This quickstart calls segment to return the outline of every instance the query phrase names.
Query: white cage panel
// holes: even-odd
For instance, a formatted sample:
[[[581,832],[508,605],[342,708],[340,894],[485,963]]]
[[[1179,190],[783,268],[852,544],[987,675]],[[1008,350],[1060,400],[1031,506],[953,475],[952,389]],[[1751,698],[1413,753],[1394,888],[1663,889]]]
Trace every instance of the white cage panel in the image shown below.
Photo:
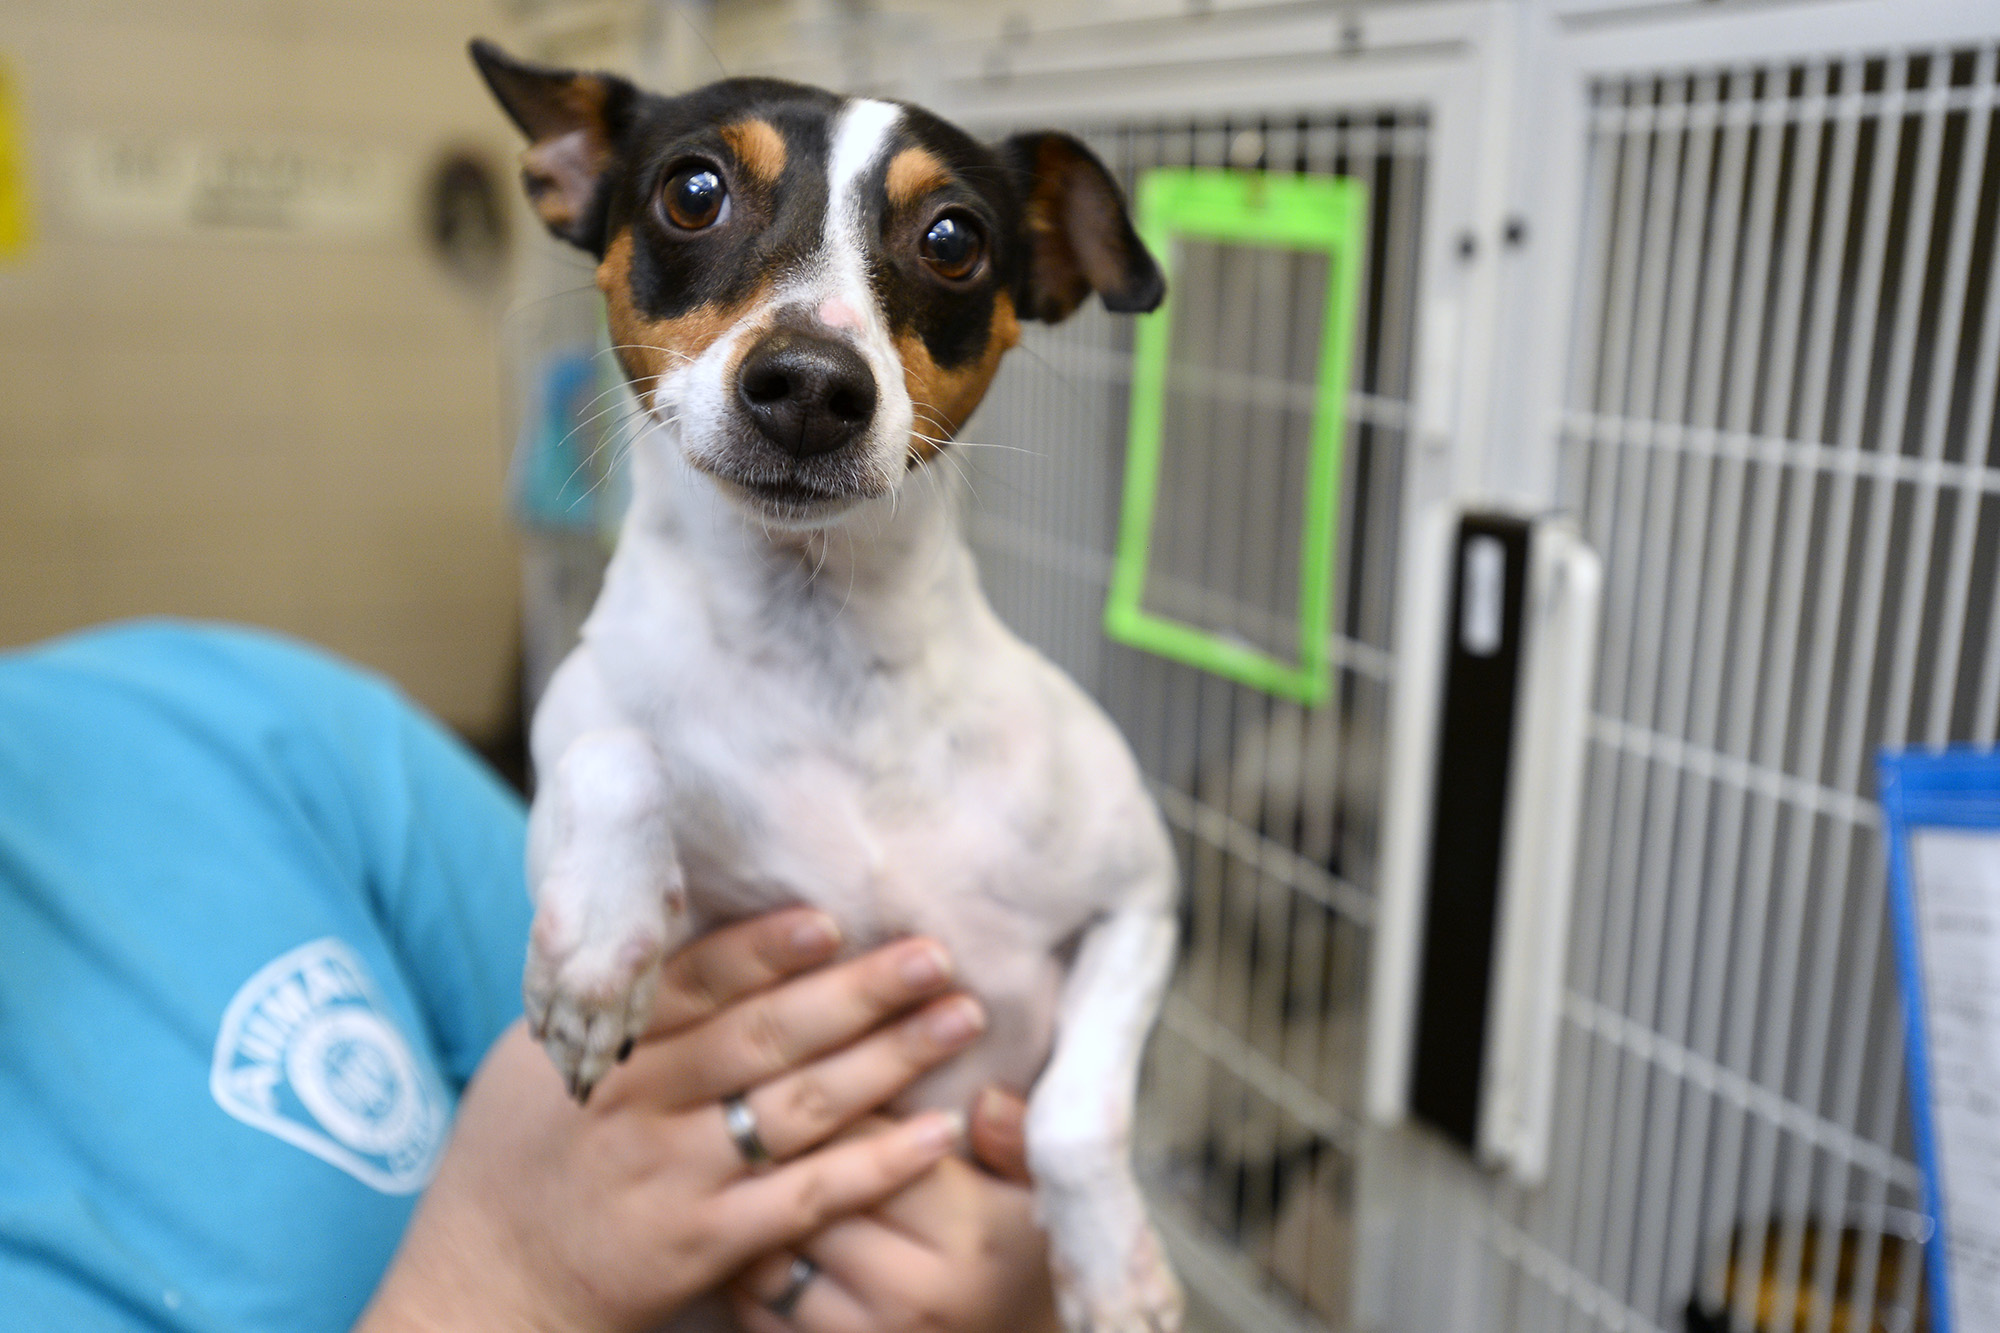
[[[1100,626],[1115,535],[1130,381],[1131,323],[1091,307],[1054,330],[1031,329],[972,426],[962,454],[974,494],[969,524],[995,608],[1093,691],[1131,739],[1177,838],[1186,889],[1183,958],[1151,1056],[1141,1127],[1141,1163],[1196,1287],[1223,1283],[1248,1300],[1262,1327],[1342,1325],[1348,1311],[1363,1016],[1391,650],[1392,600],[1409,415],[1419,222],[1430,129],[1422,109],[1387,107],[1322,114],[1106,124],[1082,133],[1129,189],[1149,166],[1232,166],[1354,175],[1370,189],[1370,257],[1362,288],[1339,517],[1334,700],[1310,710],[1104,640]],[[1294,290],[1324,291],[1271,257],[1189,246],[1177,276],[1178,324],[1214,331],[1169,374],[1184,423],[1170,438],[1153,560],[1175,596],[1204,603],[1202,621],[1257,629],[1285,620],[1297,591],[1300,368],[1317,353],[1319,308]]]
[[[1736,1329],[1912,1328],[1920,1296],[1898,1002],[1887,931],[1871,756],[1881,744],[1993,741],[2000,702],[2000,464],[1993,427],[2000,352],[2000,125],[1996,125],[1996,50],[1991,44],[1606,79],[1591,89],[1578,311],[1560,449],[1562,498],[1606,560],[1606,599],[1556,1138],[1570,1147],[1543,1193],[1498,1193],[1492,1230],[1507,1328],[1676,1329],[1693,1294]]]

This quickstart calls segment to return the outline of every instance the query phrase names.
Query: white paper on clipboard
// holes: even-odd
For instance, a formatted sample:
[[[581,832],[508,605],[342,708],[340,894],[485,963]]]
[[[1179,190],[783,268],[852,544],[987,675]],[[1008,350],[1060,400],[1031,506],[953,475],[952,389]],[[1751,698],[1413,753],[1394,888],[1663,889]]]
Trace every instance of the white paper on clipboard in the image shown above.
[[[1962,748],[1930,753],[1884,754],[1879,761],[1880,792],[1888,844],[1892,907],[1908,1037],[1912,1124],[1924,1177],[1925,1208],[1935,1227],[1926,1248],[1930,1313],[1934,1333],[1979,1333],[2000,1329],[2000,751]]]
[[[1913,897],[1923,970],[1935,1158],[1944,1206],[1944,1236],[1951,1272],[1952,1327],[1957,1330],[2000,1330],[2000,832],[1917,827],[1910,834]]]

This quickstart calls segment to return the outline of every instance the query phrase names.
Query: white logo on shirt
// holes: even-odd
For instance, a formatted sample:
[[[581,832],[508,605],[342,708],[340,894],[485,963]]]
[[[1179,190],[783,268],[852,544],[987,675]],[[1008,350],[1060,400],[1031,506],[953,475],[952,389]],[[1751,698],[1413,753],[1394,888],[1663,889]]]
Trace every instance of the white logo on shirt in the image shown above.
[[[446,1098],[432,1070],[411,1052],[359,957],[339,939],[328,937],[293,949],[260,969],[235,995],[224,1014],[216,1044],[210,1082],[212,1095],[226,1113],[314,1154],[385,1194],[409,1194],[421,1189],[430,1177],[449,1122]]]

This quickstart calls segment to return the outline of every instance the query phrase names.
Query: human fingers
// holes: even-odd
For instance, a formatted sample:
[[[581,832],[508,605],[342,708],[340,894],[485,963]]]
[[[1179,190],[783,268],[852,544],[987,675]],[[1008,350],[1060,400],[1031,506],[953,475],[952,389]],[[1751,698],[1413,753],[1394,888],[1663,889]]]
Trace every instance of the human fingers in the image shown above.
[[[729,925],[695,940],[663,962],[647,1037],[678,1031],[708,1017],[735,1002],[830,958],[840,943],[839,927],[828,914],[812,908],[784,909]]]
[[[952,972],[944,947],[929,939],[901,940],[847,962],[814,972],[734,1003],[711,1018],[666,1040],[651,1042],[633,1057],[634,1084],[669,1089],[666,1100],[683,1108],[755,1087],[811,1058],[850,1043],[916,1003],[943,990]]]
[[[988,1170],[1005,1180],[1024,1185],[1031,1183],[1027,1162],[1025,1138],[1026,1103],[1023,1099],[997,1086],[989,1086],[976,1097],[968,1127],[968,1137],[975,1159]]]
[[[950,1157],[868,1212],[832,1224],[797,1247],[869,1311],[874,1326],[885,1329],[948,1329],[963,1333],[1054,1333],[1057,1327],[1048,1270],[1048,1240],[1034,1223],[1032,1191],[994,1176],[970,1161]]]
[[[959,1117],[930,1111],[873,1134],[841,1141],[763,1174],[743,1178],[717,1196],[716,1230],[746,1257],[795,1244],[837,1219],[872,1207],[922,1175],[952,1150],[963,1131]]]
[[[796,1248],[858,1301],[869,1306],[887,1274],[904,1292],[934,1284],[931,1279],[948,1275],[945,1252],[920,1235],[915,1235],[884,1219],[881,1208],[866,1214],[839,1220],[803,1242]],[[882,1206],[887,1208],[913,1192],[906,1190]],[[921,1190],[925,1181],[913,1188]]]
[[[838,1221],[801,1244],[797,1250],[818,1266],[819,1275],[866,1310],[868,1328],[954,1330],[958,1333],[1051,1333],[1045,1238],[1031,1226],[1027,1191],[992,1178],[969,1163],[947,1160],[895,1197],[867,1213]],[[907,1215],[919,1194],[929,1194],[928,1206],[947,1206],[951,1216],[931,1219],[930,1229],[914,1232],[888,1216],[893,1210]],[[932,1184],[955,1173],[971,1190],[931,1189]],[[821,1333],[801,1319],[802,1333]]]
[[[766,1153],[782,1162],[825,1140],[906,1088],[916,1077],[972,1042],[985,1027],[985,1011],[972,996],[961,994],[945,997],[833,1054],[778,1077],[744,1094]],[[726,1131],[715,1138],[731,1169],[742,1166],[740,1149]]]
[[[954,1155],[870,1211],[869,1218],[928,1250],[942,1255],[981,1250],[980,1235],[1015,1234],[1033,1226],[1033,1193],[1028,1187],[1000,1179],[971,1161]],[[864,1295],[869,1284],[858,1276],[849,1285]]]
[[[788,1249],[767,1255],[755,1263],[731,1285],[728,1297],[739,1324],[748,1333],[878,1333],[878,1323],[865,1305],[836,1277],[815,1265],[803,1287],[798,1287],[795,1267],[802,1256]]]

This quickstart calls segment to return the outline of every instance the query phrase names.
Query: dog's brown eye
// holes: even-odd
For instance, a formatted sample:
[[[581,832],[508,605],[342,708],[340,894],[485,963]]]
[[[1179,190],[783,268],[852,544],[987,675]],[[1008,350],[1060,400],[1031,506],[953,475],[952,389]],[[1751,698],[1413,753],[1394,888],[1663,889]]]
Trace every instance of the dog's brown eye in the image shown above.
[[[983,239],[975,224],[963,214],[948,213],[935,220],[925,234],[921,246],[922,256],[935,272],[948,279],[960,280],[971,276],[978,267],[984,253]]]
[[[724,217],[728,201],[726,187],[717,171],[703,165],[693,165],[676,172],[668,181],[663,192],[664,207],[668,218],[676,227],[692,231],[710,227]]]

